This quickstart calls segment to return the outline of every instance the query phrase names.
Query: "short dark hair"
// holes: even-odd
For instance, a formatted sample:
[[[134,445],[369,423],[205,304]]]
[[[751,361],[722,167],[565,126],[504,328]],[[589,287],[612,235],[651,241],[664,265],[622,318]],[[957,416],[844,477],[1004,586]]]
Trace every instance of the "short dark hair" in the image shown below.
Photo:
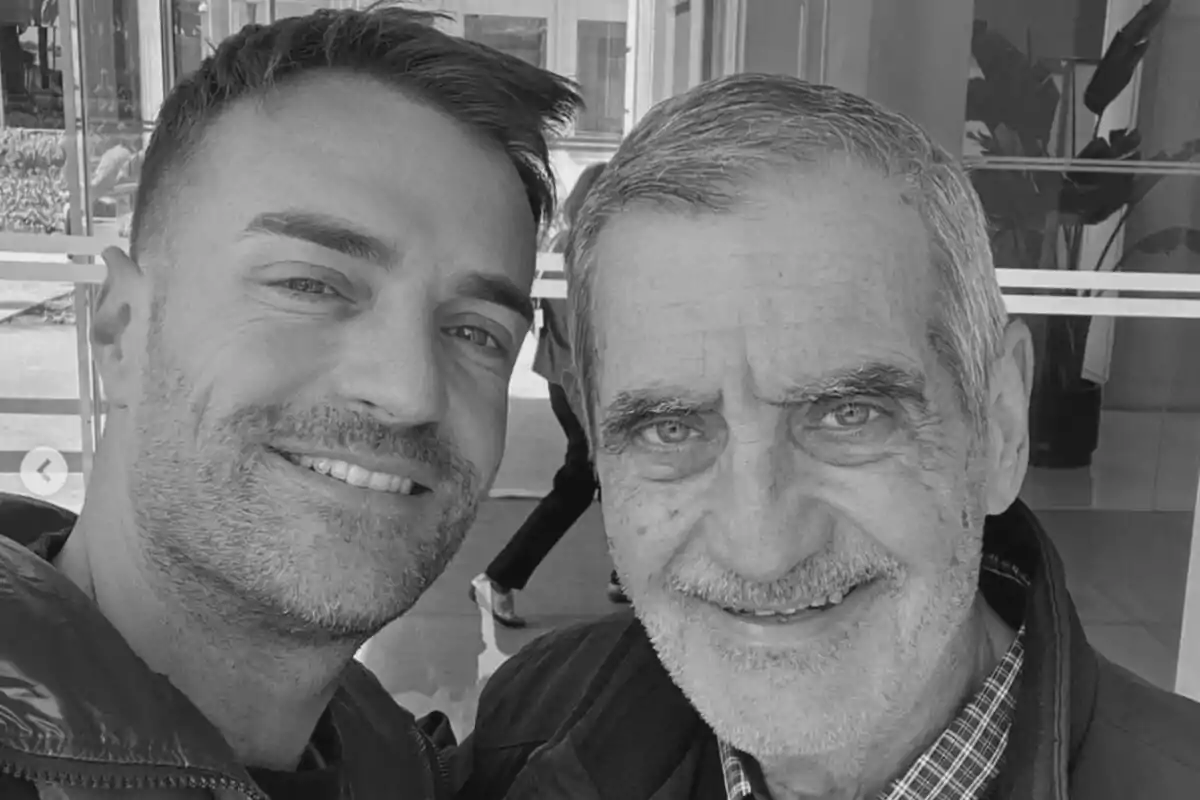
[[[281,19],[269,25],[249,25],[220,43],[213,54],[173,89],[161,107],[156,128],[147,147],[132,221],[131,252],[136,258],[158,204],[164,202],[172,177],[195,154],[208,127],[235,102],[247,97],[255,97],[290,80],[324,69],[357,72],[398,88],[444,112],[506,152],[524,184],[534,219],[539,225],[554,216],[555,192],[546,137],[569,121],[582,104],[575,83],[481,44],[450,36],[433,26],[444,14],[379,3],[365,10],[319,10],[308,15]]]

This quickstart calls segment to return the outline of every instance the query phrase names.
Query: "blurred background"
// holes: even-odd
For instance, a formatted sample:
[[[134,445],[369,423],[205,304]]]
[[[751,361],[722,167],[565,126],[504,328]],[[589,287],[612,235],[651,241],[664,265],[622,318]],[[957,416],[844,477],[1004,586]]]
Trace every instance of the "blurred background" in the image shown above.
[[[600,0],[428,0],[411,4],[446,11],[446,31],[489,45],[579,81],[589,108],[552,147],[561,197],[589,164],[605,160],[649,106],[702,81],[740,71],[783,73],[856,91],[910,115],[969,166],[991,219],[996,266],[1012,312],[1027,318],[1039,349],[1032,418],[1034,464],[1022,496],[1040,515],[1062,552],[1080,614],[1096,647],[1157,685],[1200,699],[1200,540],[1195,535],[1200,449],[1200,42],[1199,0]],[[18,472],[30,449],[49,446],[63,453],[71,476],[51,500],[78,509],[104,409],[84,331],[88,298],[104,272],[95,255],[126,236],[142,153],[164,94],[231,31],[322,7],[354,7],[358,0],[0,0],[0,490],[29,493]],[[610,611],[604,590],[610,566],[598,511],[593,506],[537,571],[520,601],[532,625],[524,630],[497,629],[467,597],[468,583],[501,548],[545,491],[562,459],[564,439],[547,403],[546,383],[530,371],[532,347],[523,352],[512,387],[508,450],[496,488],[464,550],[414,611],[380,635],[360,655],[399,699],[415,710],[448,709],[460,735],[468,731],[480,680],[529,639],[552,627]],[[561,297],[560,257],[544,253],[538,294]]]

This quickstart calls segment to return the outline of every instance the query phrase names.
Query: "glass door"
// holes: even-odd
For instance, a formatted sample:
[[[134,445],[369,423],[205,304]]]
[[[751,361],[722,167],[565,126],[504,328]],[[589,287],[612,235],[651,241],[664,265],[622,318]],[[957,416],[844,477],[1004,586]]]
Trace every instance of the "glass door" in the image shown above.
[[[1193,358],[1200,334],[1200,108],[1194,101],[1200,86],[1200,0],[1145,4],[1140,0],[1082,4],[1061,0],[1036,4],[975,0],[962,152],[992,223],[994,259],[1012,311],[1027,317],[1038,355],[1031,413],[1032,467],[1023,495],[1058,538],[1089,637],[1106,654],[1165,687],[1200,698],[1200,539],[1195,533],[1200,445],[1200,366]],[[1144,54],[1118,66],[1107,46],[1125,29],[1125,35],[1148,41]]]

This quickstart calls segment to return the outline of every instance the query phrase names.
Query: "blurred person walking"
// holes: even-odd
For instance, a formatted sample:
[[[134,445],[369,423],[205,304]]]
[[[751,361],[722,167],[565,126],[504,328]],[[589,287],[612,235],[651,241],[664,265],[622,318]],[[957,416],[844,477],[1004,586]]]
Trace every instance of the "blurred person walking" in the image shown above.
[[[551,491],[542,499],[486,570],[471,581],[469,592],[473,601],[507,627],[523,627],[528,623],[516,612],[513,592],[524,589],[533,573],[563,536],[591,505],[599,488],[586,433],[579,419],[581,404],[577,382],[572,372],[566,300],[542,298],[538,301],[542,322],[533,365],[534,372],[547,381],[551,408],[567,439],[564,462],[555,475]],[[572,227],[590,189],[603,172],[606,164],[600,162],[588,166],[580,175],[562,207],[562,226],[551,240],[548,251],[563,254]],[[607,590],[610,600],[616,603],[628,602],[613,570]]]

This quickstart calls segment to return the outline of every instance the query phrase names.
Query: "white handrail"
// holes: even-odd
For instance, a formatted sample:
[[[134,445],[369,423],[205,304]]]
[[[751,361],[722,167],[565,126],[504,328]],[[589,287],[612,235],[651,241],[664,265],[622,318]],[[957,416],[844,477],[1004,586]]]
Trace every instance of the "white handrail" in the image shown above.
[[[23,253],[50,253],[67,256],[97,256],[110,246],[117,246],[127,250],[129,240],[121,238],[96,235],[86,236],[82,235],[14,233],[2,232],[0,236],[0,251],[15,255]]]

